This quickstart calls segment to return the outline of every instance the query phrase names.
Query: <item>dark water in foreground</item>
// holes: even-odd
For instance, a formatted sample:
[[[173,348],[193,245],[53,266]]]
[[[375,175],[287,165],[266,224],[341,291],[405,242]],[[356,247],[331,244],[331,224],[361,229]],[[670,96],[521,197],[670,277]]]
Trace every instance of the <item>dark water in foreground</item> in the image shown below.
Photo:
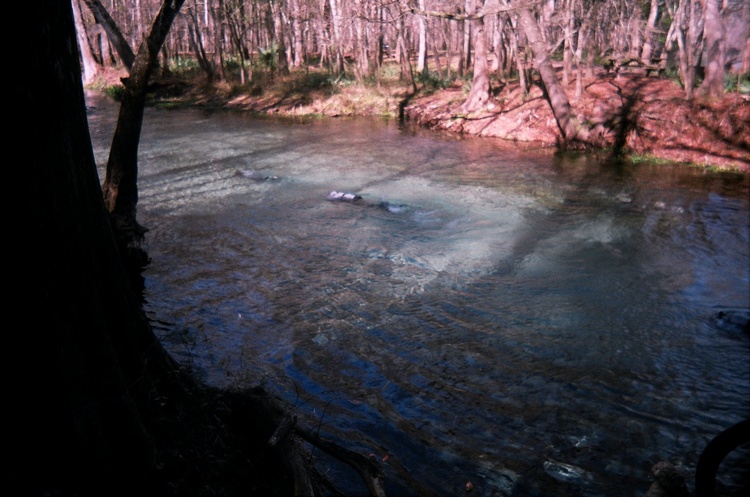
[[[664,165],[617,165],[582,156],[557,156],[541,150],[511,151],[487,140],[458,140],[374,120],[283,121],[232,114],[148,109],[140,149],[140,222],[150,229],[147,239],[152,262],[146,272],[146,310],[171,354],[194,367],[211,384],[226,386],[263,384],[287,398],[321,433],[355,450],[384,459],[392,496],[415,494],[396,475],[399,467],[440,496],[465,495],[465,482],[474,483],[473,495],[640,496],[648,489],[647,473],[655,461],[670,460],[691,479],[700,453],[713,436],[750,414],[750,338],[729,321],[750,315],[750,180],[746,177]],[[106,162],[116,108],[91,100],[90,120],[97,162]],[[734,452],[719,471],[720,487],[728,493],[738,488],[748,450]],[[345,483],[349,496],[366,493],[358,479],[317,452],[321,468]],[[326,200],[332,189],[363,195],[359,205]],[[234,175],[237,169],[256,171],[261,180]]]

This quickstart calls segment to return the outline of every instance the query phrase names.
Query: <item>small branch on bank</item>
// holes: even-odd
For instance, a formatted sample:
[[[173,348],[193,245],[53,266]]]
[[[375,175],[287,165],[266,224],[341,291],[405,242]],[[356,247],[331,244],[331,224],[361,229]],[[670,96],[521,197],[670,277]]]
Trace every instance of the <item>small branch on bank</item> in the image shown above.
[[[355,469],[364,481],[367,486],[372,497],[386,497],[384,485],[384,474],[381,466],[377,463],[375,459],[345,448],[331,441],[321,437],[316,433],[311,430],[298,428],[294,431],[299,437],[333,457]]]

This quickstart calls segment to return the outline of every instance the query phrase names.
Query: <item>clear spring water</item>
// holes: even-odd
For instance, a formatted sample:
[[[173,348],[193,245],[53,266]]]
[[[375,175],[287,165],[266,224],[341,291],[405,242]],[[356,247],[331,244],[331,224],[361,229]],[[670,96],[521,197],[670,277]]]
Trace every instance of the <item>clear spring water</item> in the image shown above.
[[[740,328],[750,313],[749,177],[670,165],[626,165],[530,148],[518,150],[484,139],[457,139],[380,120],[356,119],[297,121],[255,118],[235,113],[147,109],[141,143],[139,221],[149,228],[147,244],[152,261],[145,273],[145,306],[157,333],[173,356],[194,368],[206,382],[219,386],[265,385],[290,401],[303,419],[332,440],[383,460],[391,496],[418,495],[402,471],[438,496],[465,495],[465,482],[473,482],[473,495],[640,496],[649,488],[648,471],[656,461],[670,460],[691,480],[699,455],[711,437],[750,414],[750,338]],[[112,103],[89,94],[89,118],[97,163],[105,165],[117,110]],[[719,471],[719,487],[729,494],[739,487],[748,451],[738,450],[727,459]],[[316,452],[321,468],[343,484],[349,496],[366,494],[357,477]],[[356,203],[328,201],[332,190],[362,195]]]

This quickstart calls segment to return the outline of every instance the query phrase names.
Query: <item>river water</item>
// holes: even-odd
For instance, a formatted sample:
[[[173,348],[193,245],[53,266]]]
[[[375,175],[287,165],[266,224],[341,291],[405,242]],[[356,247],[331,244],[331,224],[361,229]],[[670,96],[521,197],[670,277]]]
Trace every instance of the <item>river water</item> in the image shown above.
[[[649,488],[648,471],[656,461],[669,460],[691,480],[701,452],[712,436],[750,415],[750,337],[741,327],[750,315],[750,181],[747,176],[669,165],[627,165],[530,147],[514,149],[486,139],[460,139],[373,119],[290,120],[252,117],[240,113],[147,109],[140,147],[139,221],[148,228],[147,248],[152,260],[145,273],[145,308],[166,348],[210,384],[225,387],[263,385],[290,401],[320,434],[383,462],[391,496],[419,495],[410,478],[437,496],[466,495],[465,483],[473,483],[472,495],[569,496],[641,496]],[[102,168],[106,162],[117,110],[112,102],[87,94],[94,155]],[[719,470],[719,488],[730,494],[741,485],[748,450],[734,451]],[[316,451],[320,466],[353,496],[367,493],[357,477]],[[327,200],[331,190],[361,195],[357,202]]]

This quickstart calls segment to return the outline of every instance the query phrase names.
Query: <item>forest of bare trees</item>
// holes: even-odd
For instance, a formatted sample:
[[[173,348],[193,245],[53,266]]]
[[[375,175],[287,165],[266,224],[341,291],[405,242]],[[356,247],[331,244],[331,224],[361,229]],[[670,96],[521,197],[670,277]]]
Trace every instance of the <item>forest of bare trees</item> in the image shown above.
[[[386,57],[401,62],[404,79],[422,73],[445,79],[465,77],[486,86],[482,78],[518,78],[526,86],[529,72],[545,59],[561,64],[563,85],[574,80],[596,64],[615,68],[626,63],[678,77],[688,98],[695,90],[712,95],[722,93],[725,76],[750,72],[750,2],[741,0],[228,0],[185,0],[160,53],[162,71],[188,63],[197,64],[209,79],[220,80],[230,77],[243,83],[253,79],[253,69],[261,65],[283,72],[306,66],[322,67],[334,73],[348,72],[361,81],[376,76]],[[85,78],[92,78],[101,67],[121,64],[129,68],[137,48],[160,7],[162,0],[72,0],[78,16]]]

